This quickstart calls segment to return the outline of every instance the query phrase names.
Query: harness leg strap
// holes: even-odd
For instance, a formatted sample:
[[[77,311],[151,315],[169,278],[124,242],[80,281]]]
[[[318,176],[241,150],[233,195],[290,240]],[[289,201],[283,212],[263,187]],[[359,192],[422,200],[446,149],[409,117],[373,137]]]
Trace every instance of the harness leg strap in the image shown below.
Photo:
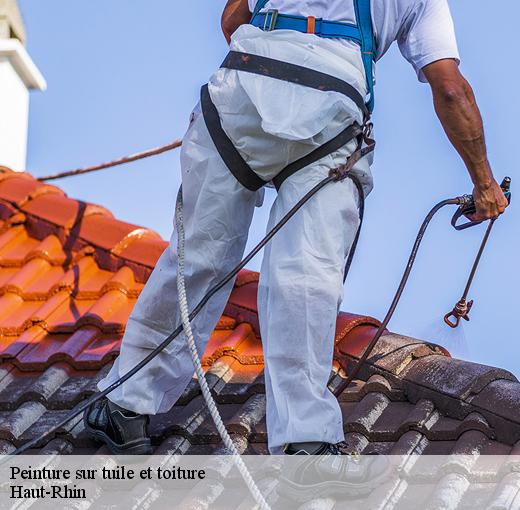
[[[244,160],[223,129],[218,112],[211,99],[207,84],[201,89],[201,106],[205,122],[212,140],[225,164],[238,181],[246,188],[252,191],[257,191],[266,184],[251,168]],[[286,179],[301,169],[310,165],[341,148],[353,139],[360,136],[364,130],[359,124],[355,123],[346,128],[336,136],[321,146],[282,169],[277,176],[273,179],[273,183],[278,191]]]
[[[223,62],[222,67],[239,71],[248,72],[324,91],[336,91],[350,98],[364,114],[365,124],[361,127],[356,121],[326,143],[283,168],[272,181],[278,191],[283,182],[296,172],[335,152],[352,140],[358,138],[358,149],[350,156],[346,165],[334,171],[346,174],[358,160],[372,150],[374,145],[367,135],[369,115],[362,96],[352,85],[333,76],[300,66],[262,56],[233,51],[231,51]],[[212,101],[207,84],[201,88],[201,105],[203,116],[211,138],[228,169],[243,186],[252,191],[257,191],[267,183],[250,168],[223,129],[218,111]],[[368,145],[362,150],[363,141]]]
[[[257,191],[267,183],[261,179],[257,175],[244,160],[227,135],[222,127],[219,114],[209,94],[208,85],[204,85],[201,90],[201,106],[204,119],[211,138],[224,162],[230,171],[241,184],[246,188],[252,191]]]

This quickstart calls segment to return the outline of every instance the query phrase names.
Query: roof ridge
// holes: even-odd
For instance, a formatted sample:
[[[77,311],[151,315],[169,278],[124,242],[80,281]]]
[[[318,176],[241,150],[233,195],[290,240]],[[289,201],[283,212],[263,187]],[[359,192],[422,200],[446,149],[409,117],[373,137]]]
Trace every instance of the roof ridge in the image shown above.
[[[506,370],[446,356],[444,350],[438,346],[400,335],[390,333],[383,336],[361,372],[361,376],[365,379],[376,373],[388,379],[403,390],[410,401],[415,403],[422,399],[430,399],[445,415],[461,420],[476,411],[483,416],[496,431],[499,440],[511,445],[520,439],[520,383],[514,375]],[[338,359],[344,370],[348,372],[358,361],[359,357],[349,352],[341,351]],[[503,402],[503,406],[497,406],[497,402]]]

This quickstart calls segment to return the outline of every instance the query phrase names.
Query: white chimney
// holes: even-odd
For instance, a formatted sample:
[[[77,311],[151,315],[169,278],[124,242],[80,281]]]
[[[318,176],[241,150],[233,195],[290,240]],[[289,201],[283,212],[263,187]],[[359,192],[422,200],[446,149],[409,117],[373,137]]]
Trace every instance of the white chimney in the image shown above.
[[[44,78],[25,49],[25,27],[16,0],[0,0],[0,165],[6,166],[19,171],[25,170],[26,162],[28,124],[29,109],[29,90],[45,90],[46,83]]]

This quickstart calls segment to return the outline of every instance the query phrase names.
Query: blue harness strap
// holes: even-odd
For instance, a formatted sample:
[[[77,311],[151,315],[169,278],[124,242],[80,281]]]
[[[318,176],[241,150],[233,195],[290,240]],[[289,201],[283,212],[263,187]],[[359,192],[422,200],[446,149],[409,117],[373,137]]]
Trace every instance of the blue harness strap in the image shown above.
[[[353,41],[360,46],[369,94],[367,104],[368,111],[372,112],[374,107],[374,65],[376,49],[376,43],[371,14],[371,0],[353,0],[357,20],[355,24],[283,14],[273,9],[262,12],[269,0],[258,0],[252,15],[251,24],[265,31],[280,30],[280,29],[293,30],[304,33],[312,33],[323,38],[341,38]]]
[[[361,36],[361,49],[363,62],[365,70],[370,98],[367,104],[369,111],[373,112],[374,104],[374,65],[376,53],[376,43],[371,12],[371,4],[370,0],[354,0],[355,9],[357,22]]]
[[[252,19],[254,19],[256,15],[258,15],[261,10],[265,7],[269,0],[258,0],[252,15]]]

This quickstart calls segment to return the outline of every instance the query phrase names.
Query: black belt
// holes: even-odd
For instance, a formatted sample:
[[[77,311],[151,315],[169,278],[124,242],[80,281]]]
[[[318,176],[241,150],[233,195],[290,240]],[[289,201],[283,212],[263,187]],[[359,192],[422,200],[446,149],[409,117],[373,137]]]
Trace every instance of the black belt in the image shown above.
[[[353,100],[367,119],[367,112],[364,99],[361,95],[353,86],[342,80],[326,74],[299,66],[261,56],[231,51],[228,55],[221,66],[225,68],[249,72],[282,80],[325,91],[338,91]],[[256,174],[244,160],[223,129],[218,112],[211,99],[207,84],[201,88],[201,106],[206,125],[210,135],[222,159],[233,175],[243,186],[252,191],[257,191],[267,183]],[[363,127],[358,124],[354,123],[330,140],[308,154],[285,167],[272,181],[277,190],[286,179],[301,169],[338,150],[352,140],[357,137],[359,151],[363,140]]]

